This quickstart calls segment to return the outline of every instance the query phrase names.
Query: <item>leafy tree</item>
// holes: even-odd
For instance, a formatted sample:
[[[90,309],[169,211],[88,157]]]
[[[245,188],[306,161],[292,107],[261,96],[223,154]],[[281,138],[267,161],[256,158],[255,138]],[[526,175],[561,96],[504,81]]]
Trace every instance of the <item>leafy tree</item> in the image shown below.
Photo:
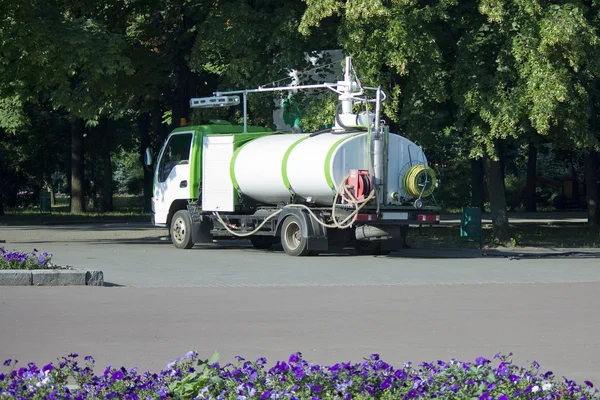
[[[9,130],[28,122],[22,108],[27,104],[35,104],[41,101],[48,101],[54,109],[68,113],[71,125],[71,212],[80,212],[84,211],[83,190],[83,138],[86,120],[94,120],[111,112],[111,98],[116,96],[119,90],[115,82],[116,78],[133,72],[129,59],[122,53],[124,43],[119,36],[108,33],[104,26],[80,12],[80,7],[72,7],[68,2],[56,4],[52,1],[26,0],[18,3],[2,0],[0,5],[5,11],[5,18],[0,24],[0,50],[2,57],[0,64],[0,95],[2,106],[0,110],[0,125]]]
[[[458,133],[457,140],[472,158],[484,160],[495,236],[504,243],[510,238],[502,164],[503,151],[507,143],[533,132],[584,148],[595,146],[597,142],[589,128],[589,101],[593,96],[590,84],[598,73],[598,38],[590,20],[596,7],[581,1],[554,1],[486,0],[463,2],[453,0],[437,1],[381,1],[305,0],[308,7],[299,30],[308,34],[311,27],[335,14],[342,20],[338,40],[352,54],[372,82],[385,82],[392,100],[385,108],[386,115],[406,129],[407,136],[430,135],[445,126],[451,127]],[[440,109],[446,110],[450,118],[444,119]]]

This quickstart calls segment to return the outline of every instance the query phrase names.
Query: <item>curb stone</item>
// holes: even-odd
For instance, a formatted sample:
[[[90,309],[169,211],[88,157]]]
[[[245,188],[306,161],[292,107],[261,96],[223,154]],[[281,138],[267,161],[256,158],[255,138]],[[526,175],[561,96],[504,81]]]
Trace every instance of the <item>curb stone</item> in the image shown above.
[[[93,286],[104,286],[103,272],[95,270],[69,269],[56,269],[52,270],[0,270],[0,286]]]

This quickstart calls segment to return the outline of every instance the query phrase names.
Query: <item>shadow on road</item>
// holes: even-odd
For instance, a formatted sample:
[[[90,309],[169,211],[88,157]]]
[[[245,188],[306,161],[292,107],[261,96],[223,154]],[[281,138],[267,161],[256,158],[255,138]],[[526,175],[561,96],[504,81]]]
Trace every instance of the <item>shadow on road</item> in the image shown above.
[[[444,259],[455,258],[459,259],[486,258],[506,258],[511,260],[526,259],[565,258],[600,258],[600,252],[593,249],[588,249],[581,251],[555,251],[557,250],[548,251],[524,249],[480,249],[456,249],[452,248],[442,249],[423,248],[419,249],[407,249],[384,256],[379,257],[394,258],[413,258],[436,259]]]
[[[2,226],[2,230],[7,231],[13,230],[28,231],[44,230],[55,231],[79,231],[84,232],[107,231],[134,231],[157,230],[167,230],[165,228],[154,226],[148,222],[132,222],[114,223],[79,223],[55,225],[18,225]]]

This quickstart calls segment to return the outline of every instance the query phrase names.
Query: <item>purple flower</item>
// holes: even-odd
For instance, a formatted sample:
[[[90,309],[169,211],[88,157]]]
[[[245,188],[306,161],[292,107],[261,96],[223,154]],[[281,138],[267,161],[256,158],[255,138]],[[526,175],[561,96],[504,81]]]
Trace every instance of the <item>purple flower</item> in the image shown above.
[[[475,361],[475,364],[478,366],[482,366],[491,362],[483,357],[477,357]]]
[[[291,363],[297,363],[301,358],[301,354],[302,353],[298,352],[291,355],[290,356],[288,362]]]
[[[114,372],[111,377],[112,381],[118,381],[123,379],[123,372],[119,370],[118,370]]]
[[[190,351],[186,353],[185,358],[192,358],[196,356],[198,354],[194,351]]]
[[[3,365],[6,366],[10,366],[12,361],[12,359],[8,359],[4,361]]]
[[[391,385],[391,378],[387,377],[380,385],[379,388],[382,390],[384,390],[390,387]]]
[[[586,380],[584,381],[585,385],[586,385],[591,388],[595,387],[594,386],[590,381]]]

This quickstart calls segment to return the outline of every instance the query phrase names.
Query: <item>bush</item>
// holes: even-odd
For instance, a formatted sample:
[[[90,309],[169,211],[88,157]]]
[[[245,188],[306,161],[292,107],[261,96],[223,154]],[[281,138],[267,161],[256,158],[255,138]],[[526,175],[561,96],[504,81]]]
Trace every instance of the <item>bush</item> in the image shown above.
[[[8,360],[3,364],[11,368],[7,374],[0,373],[0,398],[45,399],[162,399],[166,398],[187,399],[350,399],[475,399],[483,400],[536,399],[592,400],[600,398],[598,391],[587,380],[582,387],[570,380],[556,381],[552,372],[541,373],[539,364],[533,362],[529,368],[517,367],[506,356],[496,355],[497,365],[493,367],[491,361],[481,357],[472,362],[458,361],[423,363],[416,369],[410,362],[397,369],[386,363],[375,353],[360,363],[339,363],[332,366],[320,366],[303,360],[300,353],[292,354],[287,362],[279,361],[268,370],[265,357],[251,363],[237,356],[237,363],[220,366],[215,355],[211,360],[199,360],[196,352],[189,352],[186,356],[169,363],[161,373],[137,373],[137,369],[115,369],[108,366],[100,376],[93,373],[94,359],[89,356],[85,357],[86,365],[81,367],[76,360],[77,353],[64,357],[57,367],[50,363],[41,369],[32,363],[17,369],[17,361]],[[79,386],[70,390],[65,384],[72,378]]]
[[[50,262],[52,255],[46,252],[39,253],[37,249],[34,249],[33,253],[28,254],[23,252],[9,251],[0,246],[0,270],[15,269],[25,269],[29,270],[36,269],[51,269],[55,266]]]

